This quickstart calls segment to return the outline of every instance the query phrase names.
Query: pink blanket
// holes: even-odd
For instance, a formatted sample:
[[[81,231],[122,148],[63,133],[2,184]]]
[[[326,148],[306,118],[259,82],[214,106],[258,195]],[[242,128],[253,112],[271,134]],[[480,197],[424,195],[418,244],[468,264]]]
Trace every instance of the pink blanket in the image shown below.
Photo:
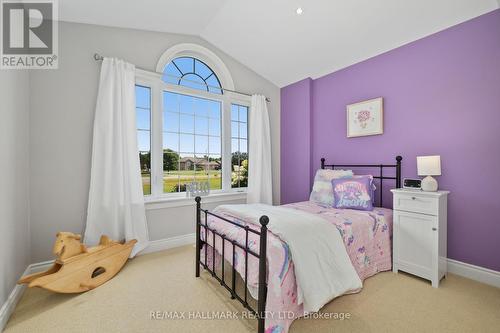
[[[345,209],[325,208],[318,205],[313,202],[308,201],[285,205],[284,207],[300,210],[319,215],[336,226],[343,238],[349,256],[353,265],[361,280],[365,279],[379,272],[391,269],[392,210],[381,208],[376,208],[369,212]],[[267,248],[268,274],[268,290],[266,304],[266,332],[287,332],[292,322],[305,314],[300,300],[297,299],[297,286],[292,258],[287,244],[273,234],[269,232]],[[208,222],[209,227],[245,246],[245,230],[234,226],[215,217],[209,217]],[[258,282],[258,259],[249,254],[247,278],[249,291],[253,298],[257,298]],[[245,253],[236,246],[235,257],[235,268],[244,280],[245,274]],[[259,236],[249,232],[249,248],[258,254],[259,250]],[[222,239],[216,235],[215,247],[216,251],[215,265],[220,266],[220,253],[222,253]],[[254,230],[261,230],[255,224],[243,221],[239,217],[224,215],[230,220],[241,225],[247,225]],[[225,259],[231,263],[233,256],[231,243],[225,242]],[[212,247],[213,240],[211,232],[207,233],[207,243]],[[212,249],[209,249],[207,264],[212,267],[211,257]],[[202,227],[201,237],[205,240],[205,233]],[[204,250],[202,250],[202,262],[204,259]]]

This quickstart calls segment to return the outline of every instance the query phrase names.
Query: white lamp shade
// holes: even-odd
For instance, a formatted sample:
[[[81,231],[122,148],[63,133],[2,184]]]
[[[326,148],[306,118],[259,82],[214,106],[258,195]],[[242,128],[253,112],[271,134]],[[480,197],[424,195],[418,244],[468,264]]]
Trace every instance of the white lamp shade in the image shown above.
[[[417,163],[418,175],[421,176],[436,176],[441,175],[441,163],[440,156],[436,155],[437,156],[417,156]]]

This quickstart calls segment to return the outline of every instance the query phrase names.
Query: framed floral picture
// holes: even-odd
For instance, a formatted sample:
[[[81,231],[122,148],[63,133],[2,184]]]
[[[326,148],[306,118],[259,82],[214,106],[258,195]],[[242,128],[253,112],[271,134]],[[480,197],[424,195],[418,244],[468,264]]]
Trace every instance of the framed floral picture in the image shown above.
[[[353,104],[347,105],[347,137],[356,137],[383,134],[383,97],[373,99]]]

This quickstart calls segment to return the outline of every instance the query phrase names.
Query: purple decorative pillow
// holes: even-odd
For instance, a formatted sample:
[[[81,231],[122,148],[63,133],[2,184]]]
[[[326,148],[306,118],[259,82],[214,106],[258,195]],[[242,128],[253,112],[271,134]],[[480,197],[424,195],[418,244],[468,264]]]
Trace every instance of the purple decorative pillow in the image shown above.
[[[332,184],[334,196],[334,208],[345,208],[361,210],[373,210],[372,197],[373,190],[372,189],[372,176],[358,176],[353,178],[341,179],[333,179]]]

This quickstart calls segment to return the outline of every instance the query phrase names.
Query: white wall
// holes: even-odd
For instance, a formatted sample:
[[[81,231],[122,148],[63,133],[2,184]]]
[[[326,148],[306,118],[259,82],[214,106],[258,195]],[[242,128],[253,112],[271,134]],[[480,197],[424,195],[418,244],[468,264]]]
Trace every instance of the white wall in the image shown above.
[[[28,156],[29,140],[29,75],[27,71],[13,70],[0,70],[0,308],[4,303],[14,287],[17,280],[30,262],[29,198],[28,192],[29,188]]]
[[[51,71],[35,71],[31,74],[30,163],[31,187],[31,224],[32,260],[36,262],[51,258],[50,250],[56,232],[61,231],[83,232],[87,205],[90,173],[91,139],[99,71],[100,66],[92,59],[93,53],[122,58],[142,68],[154,71],[158,60],[164,51],[175,44],[188,42],[199,44],[212,50],[222,59],[231,72],[237,90],[252,93],[261,93],[271,98],[270,108],[272,132],[274,175],[274,201],[279,204],[279,122],[279,88],[272,84],[200,38],[189,36],[61,22],[59,36],[59,69]],[[147,215],[151,240],[155,240],[192,233],[194,229],[194,208],[187,206],[174,209],[148,210]]]

